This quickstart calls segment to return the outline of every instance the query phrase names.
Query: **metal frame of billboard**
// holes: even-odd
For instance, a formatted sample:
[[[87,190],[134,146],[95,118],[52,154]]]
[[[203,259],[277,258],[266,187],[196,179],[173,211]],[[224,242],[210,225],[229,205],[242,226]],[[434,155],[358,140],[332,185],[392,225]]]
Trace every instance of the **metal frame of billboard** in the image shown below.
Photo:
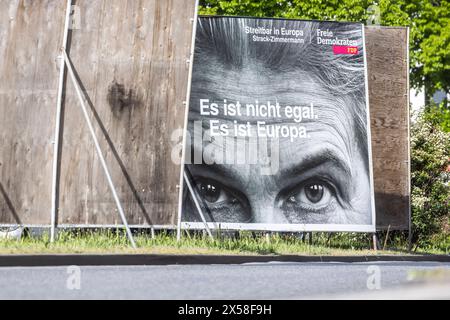
[[[407,105],[408,115],[407,119],[408,135],[408,193],[409,197],[408,208],[408,248],[409,252],[412,248],[412,226],[411,197],[411,154],[410,156],[411,150],[411,144],[410,123],[411,119],[410,110],[410,100],[409,89],[410,77],[409,73],[410,61],[410,56],[409,49],[410,51],[409,43],[410,33],[410,29],[411,28],[407,27],[407,33],[406,50],[407,58],[406,56],[407,69],[406,73],[407,73]]]

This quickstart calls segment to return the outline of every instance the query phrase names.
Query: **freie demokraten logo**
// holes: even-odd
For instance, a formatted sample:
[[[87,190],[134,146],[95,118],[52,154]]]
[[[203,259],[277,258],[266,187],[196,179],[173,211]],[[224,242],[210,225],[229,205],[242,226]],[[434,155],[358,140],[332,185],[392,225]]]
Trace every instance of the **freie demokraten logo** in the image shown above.
[[[353,40],[346,38],[341,38],[338,36],[336,36],[334,32],[327,29],[325,30],[317,29],[316,37],[317,45],[332,45],[332,50],[334,55],[355,55],[359,53],[357,40]]]

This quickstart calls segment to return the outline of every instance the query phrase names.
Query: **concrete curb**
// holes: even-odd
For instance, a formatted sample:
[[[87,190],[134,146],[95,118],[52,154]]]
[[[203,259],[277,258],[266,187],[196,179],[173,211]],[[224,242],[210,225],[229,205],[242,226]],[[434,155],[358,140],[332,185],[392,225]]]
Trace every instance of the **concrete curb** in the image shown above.
[[[75,265],[82,266],[104,266],[159,265],[181,265],[216,264],[233,264],[256,263],[279,262],[326,262],[349,263],[374,262],[450,262],[450,255],[384,255],[362,256],[297,256],[293,255],[265,256],[257,255],[253,256],[247,255],[150,255],[146,254],[108,255],[95,255],[83,254],[77,255],[0,255],[0,267],[16,267],[61,266]]]

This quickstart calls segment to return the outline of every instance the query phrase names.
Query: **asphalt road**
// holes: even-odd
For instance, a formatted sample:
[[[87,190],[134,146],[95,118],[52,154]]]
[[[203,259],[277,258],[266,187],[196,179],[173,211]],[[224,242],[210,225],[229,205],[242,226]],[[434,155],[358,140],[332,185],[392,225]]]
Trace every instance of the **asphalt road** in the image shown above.
[[[198,265],[81,267],[80,269],[71,267],[0,267],[0,299],[293,299],[316,298],[443,298],[450,299],[450,283],[444,284],[440,281],[438,287],[411,283],[408,279],[412,273],[434,270],[438,274],[450,272],[450,263],[412,262],[345,263],[285,263],[276,262],[236,265]]]

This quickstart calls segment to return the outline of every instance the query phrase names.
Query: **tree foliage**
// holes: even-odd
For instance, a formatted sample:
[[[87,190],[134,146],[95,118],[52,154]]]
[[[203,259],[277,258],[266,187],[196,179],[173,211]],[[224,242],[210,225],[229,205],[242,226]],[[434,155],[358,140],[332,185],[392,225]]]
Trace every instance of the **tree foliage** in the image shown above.
[[[445,102],[444,102],[439,105],[431,104],[425,108],[426,113],[425,116],[433,125],[438,126],[444,131],[446,132],[450,132],[450,108],[449,108],[445,106]]]
[[[349,21],[366,23],[374,12],[367,8],[377,5],[380,12],[380,24],[388,26],[410,26],[410,46],[411,86],[416,87],[425,86],[427,95],[432,95],[436,90],[441,89],[450,92],[450,1],[446,0],[427,1],[423,0],[380,0],[376,1],[360,0],[255,0],[201,0],[200,13],[207,15],[231,15],[265,17],[277,17],[345,21]]]

